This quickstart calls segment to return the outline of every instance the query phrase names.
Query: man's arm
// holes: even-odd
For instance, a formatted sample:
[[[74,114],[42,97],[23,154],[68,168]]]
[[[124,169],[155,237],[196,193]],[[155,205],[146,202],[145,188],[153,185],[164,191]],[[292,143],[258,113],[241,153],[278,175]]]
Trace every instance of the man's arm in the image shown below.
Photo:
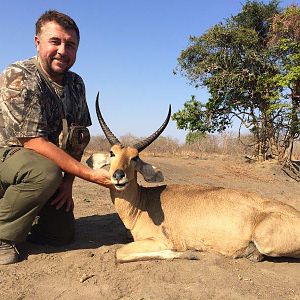
[[[104,169],[98,170],[93,170],[82,164],[52,143],[45,139],[46,138],[38,137],[36,138],[19,138],[20,142],[23,144],[24,148],[30,149],[46,157],[51,160],[55,163],[66,173],[71,174],[67,176],[73,175],[88,181],[107,187],[111,185],[108,172]]]

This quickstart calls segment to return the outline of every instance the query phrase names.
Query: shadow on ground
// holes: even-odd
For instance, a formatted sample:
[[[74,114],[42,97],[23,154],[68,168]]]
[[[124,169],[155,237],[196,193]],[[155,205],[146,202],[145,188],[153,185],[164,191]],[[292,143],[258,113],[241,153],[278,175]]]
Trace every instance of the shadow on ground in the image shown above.
[[[298,258],[282,257],[267,257],[266,256],[265,261],[277,263],[300,263],[300,259]]]
[[[76,219],[76,233],[75,240],[69,245],[61,247],[57,247],[46,245],[39,245],[26,242],[19,247],[22,253],[24,253],[23,258],[24,260],[29,254],[50,253],[55,253],[83,249],[95,249],[105,245],[107,246],[117,244],[123,244],[133,241],[130,233],[124,226],[118,215],[115,213],[111,213],[113,214],[87,216]]]

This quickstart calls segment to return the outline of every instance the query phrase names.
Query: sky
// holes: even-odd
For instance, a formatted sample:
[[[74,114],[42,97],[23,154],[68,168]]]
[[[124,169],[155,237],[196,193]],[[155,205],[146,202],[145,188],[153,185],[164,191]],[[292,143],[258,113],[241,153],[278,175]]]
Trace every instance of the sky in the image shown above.
[[[54,9],[70,15],[75,21],[80,29],[81,39],[77,56],[77,61],[71,70],[79,74],[85,82],[87,99],[93,124],[90,128],[91,135],[102,134],[94,109],[96,94],[100,91],[100,103],[101,111],[107,124],[117,137],[129,134],[139,137],[146,137],[153,133],[162,123],[166,116],[169,104],[172,104],[172,113],[176,112],[183,107],[184,102],[190,99],[191,95],[195,95],[197,100],[205,102],[209,96],[205,89],[196,89],[188,84],[187,79],[178,74],[174,76],[173,71],[177,65],[177,60],[182,50],[186,49],[189,44],[189,36],[198,36],[206,32],[210,27],[239,12],[245,2],[241,0],[215,0],[211,1],[191,0],[89,0],[59,1],[16,0],[12,1],[2,1],[0,22],[1,34],[0,57],[0,67],[1,73],[10,63],[37,55],[34,43],[35,23],[39,16],[48,9]],[[183,143],[187,132],[177,129],[175,121],[171,121],[162,135],[177,139]],[[279,6],[284,7],[300,1],[284,0]]]

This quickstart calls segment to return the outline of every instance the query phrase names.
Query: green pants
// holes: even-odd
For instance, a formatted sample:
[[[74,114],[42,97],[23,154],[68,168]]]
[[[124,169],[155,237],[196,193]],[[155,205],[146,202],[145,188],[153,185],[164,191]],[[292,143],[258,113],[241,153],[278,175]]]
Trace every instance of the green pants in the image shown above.
[[[40,239],[42,243],[46,243],[54,245],[62,245],[72,241],[74,236],[74,217],[73,212],[66,212],[64,207],[58,210],[50,204],[62,180],[62,171],[55,163],[31,150],[13,147],[11,148],[0,148],[0,239],[13,241],[17,243],[25,240],[30,230],[34,237]],[[32,227],[33,221],[39,216],[37,223]]]

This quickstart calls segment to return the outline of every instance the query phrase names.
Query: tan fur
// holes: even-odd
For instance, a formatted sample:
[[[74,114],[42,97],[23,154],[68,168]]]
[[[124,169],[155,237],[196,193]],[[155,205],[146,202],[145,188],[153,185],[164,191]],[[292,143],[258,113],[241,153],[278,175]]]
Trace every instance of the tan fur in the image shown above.
[[[117,212],[125,225],[130,231],[135,241],[119,248],[117,254],[117,261],[122,262],[153,259],[196,258],[193,250],[216,252],[232,258],[246,257],[252,260],[261,260],[263,255],[274,256],[284,256],[300,258],[300,212],[288,205],[277,201],[264,198],[252,193],[216,187],[208,187],[193,185],[164,185],[156,187],[143,187],[137,184],[136,168],[141,172],[144,168],[140,166],[146,163],[139,160],[136,162],[131,159],[138,155],[136,150],[129,147],[123,148],[115,144],[111,149],[115,156],[111,160],[110,173],[114,184],[113,174],[117,170],[123,170],[126,175],[127,187],[123,190],[111,189],[111,197]],[[155,181],[156,174],[159,174],[160,170],[152,168],[152,175],[148,163],[146,178],[151,178]],[[93,161],[91,157],[89,164],[93,166]]]

